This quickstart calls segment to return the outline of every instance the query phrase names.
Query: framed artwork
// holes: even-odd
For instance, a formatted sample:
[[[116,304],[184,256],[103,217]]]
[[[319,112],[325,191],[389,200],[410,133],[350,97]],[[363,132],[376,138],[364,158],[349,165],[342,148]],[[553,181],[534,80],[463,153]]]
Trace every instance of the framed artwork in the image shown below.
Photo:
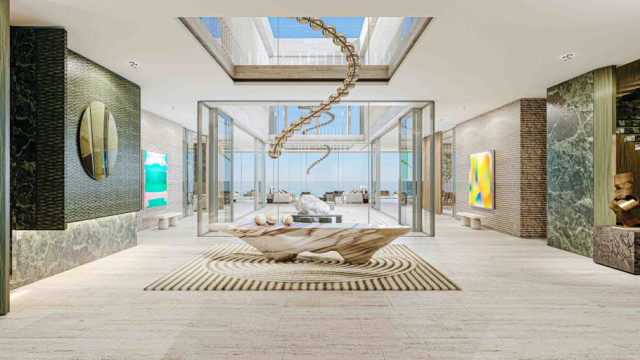
[[[144,188],[143,197],[144,195],[143,204],[145,209],[150,208],[164,206],[168,205],[168,155],[144,150],[143,155],[143,180]]]
[[[470,206],[483,209],[494,209],[495,188],[494,185],[494,151],[490,150],[483,152],[470,154],[469,192],[469,202]]]

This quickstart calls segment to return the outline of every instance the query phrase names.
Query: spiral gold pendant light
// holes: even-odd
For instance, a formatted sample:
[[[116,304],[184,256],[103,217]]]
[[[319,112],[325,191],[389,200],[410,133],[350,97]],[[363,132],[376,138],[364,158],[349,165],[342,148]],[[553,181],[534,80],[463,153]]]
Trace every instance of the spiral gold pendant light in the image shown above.
[[[269,156],[275,159],[280,157],[283,147],[286,142],[296,131],[301,131],[303,124],[308,125],[313,118],[318,118],[324,113],[330,110],[332,106],[339,103],[343,97],[348,96],[349,92],[355,85],[359,76],[360,66],[359,55],[356,53],[354,45],[347,41],[346,35],[338,33],[333,25],[325,25],[322,19],[310,17],[296,17],[297,22],[301,24],[308,24],[314,30],[321,31],[324,36],[332,39],[335,45],[340,46],[341,50],[345,55],[348,63],[348,72],[346,77],[341,86],[337,88],[337,92],[329,96],[328,100],[311,109],[309,114],[302,115],[298,121],[293,122],[288,126],[284,128],[280,134],[276,135],[274,140],[270,145]]]
[[[310,174],[311,169],[318,164],[328,157],[331,151],[331,150],[330,146],[325,144],[326,150],[325,154],[308,167],[306,171],[307,175]]]
[[[326,114],[331,118],[325,122],[318,125],[312,126],[309,127],[303,130],[302,133],[303,135],[310,131],[314,129],[316,129],[316,134],[318,134],[319,128],[323,127],[332,123],[335,119],[335,115],[331,112],[327,111]],[[310,106],[300,106],[297,108],[301,109],[305,109],[310,111],[314,109]]]

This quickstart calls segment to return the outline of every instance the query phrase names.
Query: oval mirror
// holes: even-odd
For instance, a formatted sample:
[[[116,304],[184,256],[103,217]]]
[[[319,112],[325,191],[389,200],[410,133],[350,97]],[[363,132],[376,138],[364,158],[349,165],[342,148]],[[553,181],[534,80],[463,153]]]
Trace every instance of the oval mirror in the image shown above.
[[[85,110],[80,123],[79,143],[81,159],[84,167],[87,172],[93,179],[100,180],[104,180],[110,175],[114,168],[117,156],[118,146],[118,138],[116,124],[112,114],[102,102],[92,102]]]

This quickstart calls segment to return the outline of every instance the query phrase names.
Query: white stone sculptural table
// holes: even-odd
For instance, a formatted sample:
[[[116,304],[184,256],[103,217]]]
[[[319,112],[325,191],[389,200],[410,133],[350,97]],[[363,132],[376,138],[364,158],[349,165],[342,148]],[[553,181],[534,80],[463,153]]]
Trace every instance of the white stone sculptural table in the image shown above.
[[[399,237],[411,232],[409,227],[388,225],[376,225],[340,223],[293,223],[290,227],[282,224],[258,226],[252,222],[245,224],[210,224],[209,229],[215,231],[221,231],[237,237],[259,250],[266,258],[278,261],[294,261],[298,254],[306,251],[320,253],[331,251],[337,251],[349,264],[366,264],[376,252]]]

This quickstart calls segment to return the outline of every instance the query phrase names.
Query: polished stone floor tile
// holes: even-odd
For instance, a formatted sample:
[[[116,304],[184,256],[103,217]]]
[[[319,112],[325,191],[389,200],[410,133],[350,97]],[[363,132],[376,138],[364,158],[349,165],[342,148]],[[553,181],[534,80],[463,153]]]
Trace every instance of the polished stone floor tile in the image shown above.
[[[0,359],[9,359],[387,359],[469,359],[473,360],[510,359],[637,359],[640,343],[635,335],[640,319],[640,278],[595,264],[591,259],[548,247],[544,240],[519,239],[488,230],[474,231],[447,217],[438,218],[436,238],[410,237],[397,240],[410,247],[461,287],[462,291],[422,292],[253,292],[249,291],[217,292],[143,291],[144,287],[193,258],[214,244],[238,242],[228,237],[195,238],[195,221],[194,217],[180,221],[180,226],[164,231],[150,230],[139,233],[139,246],[12,291],[12,313],[0,318]]]

